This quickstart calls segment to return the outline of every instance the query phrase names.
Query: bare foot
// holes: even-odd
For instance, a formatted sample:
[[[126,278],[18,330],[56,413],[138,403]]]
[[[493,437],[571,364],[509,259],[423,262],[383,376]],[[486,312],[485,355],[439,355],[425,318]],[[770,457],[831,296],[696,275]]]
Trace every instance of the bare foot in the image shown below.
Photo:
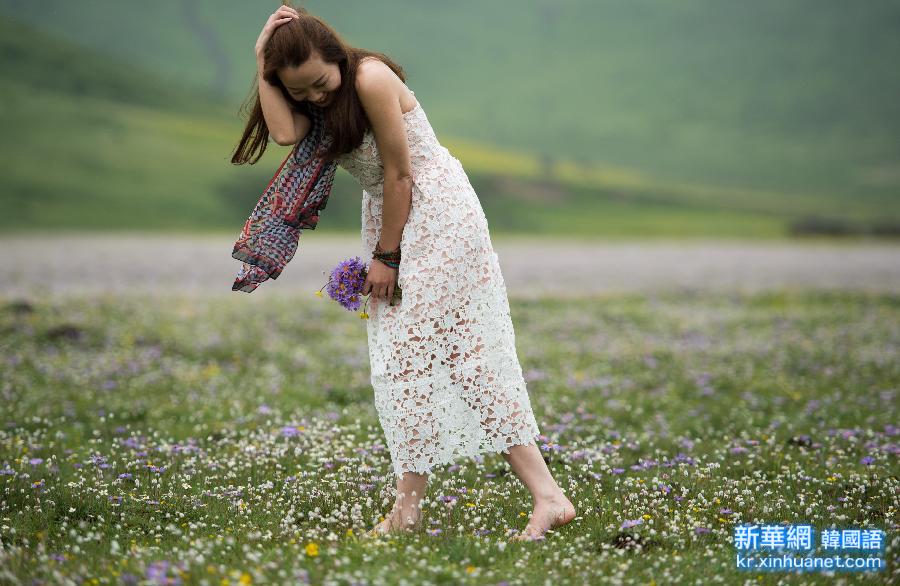
[[[565,495],[561,494],[555,498],[536,502],[529,522],[524,530],[510,539],[512,541],[530,541],[544,538],[546,531],[560,527],[572,521],[576,515],[576,509]]]
[[[372,529],[365,533],[367,537],[374,537],[391,533],[399,533],[403,532],[410,533],[414,531],[420,527],[422,522],[422,513],[418,506],[413,506],[403,512],[402,521],[401,518],[401,508],[395,507],[390,514]]]

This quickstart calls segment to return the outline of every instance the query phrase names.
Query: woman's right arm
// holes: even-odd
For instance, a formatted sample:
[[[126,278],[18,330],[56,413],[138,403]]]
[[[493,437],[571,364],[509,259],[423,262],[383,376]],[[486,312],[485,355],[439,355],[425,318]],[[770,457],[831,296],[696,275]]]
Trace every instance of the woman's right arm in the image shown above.
[[[292,109],[280,89],[268,83],[262,76],[262,60],[259,60],[258,75],[258,80],[260,101],[264,117],[271,137],[279,145],[286,146],[295,144],[305,137],[312,123],[307,116]]]
[[[283,146],[295,144],[305,137],[311,126],[311,122],[308,117],[301,113],[293,110],[279,88],[267,82],[262,75],[264,68],[264,49],[274,29],[293,18],[299,18],[299,14],[293,8],[282,5],[268,18],[256,43],[255,50],[260,103],[269,134],[276,143]]]

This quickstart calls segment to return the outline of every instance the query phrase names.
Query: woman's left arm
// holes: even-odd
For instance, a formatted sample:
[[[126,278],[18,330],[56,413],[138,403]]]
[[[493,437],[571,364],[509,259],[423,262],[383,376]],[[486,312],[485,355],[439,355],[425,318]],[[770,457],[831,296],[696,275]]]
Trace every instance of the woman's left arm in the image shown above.
[[[406,126],[400,103],[400,96],[407,91],[405,85],[387,65],[377,60],[368,60],[359,66],[356,79],[357,92],[371,124],[377,147],[384,166],[383,213],[379,243],[382,249],[390,251],[398,248],[410,210],[413,184]]]

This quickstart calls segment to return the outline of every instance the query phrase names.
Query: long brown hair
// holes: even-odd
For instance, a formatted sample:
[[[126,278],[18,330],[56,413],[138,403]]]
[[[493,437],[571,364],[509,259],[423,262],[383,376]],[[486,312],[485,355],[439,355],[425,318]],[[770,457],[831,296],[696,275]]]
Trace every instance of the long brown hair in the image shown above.
[[[312,106],[307,101],[299,102],[292,98],[276,73],[279,68],[300,66],[316,51],[324,62],[338,64],[341,76],[341,85],[334,93],[332,103],[322,110],[326,129],[333,138],[332,146],[321,156],[331,162],[337,155],[349,152],[360,145],[366,131],[371,125],[355,90],[356,69],[361,59],[370,56],[383,60],[405,83],[406,77],[402,67],[382,53],[349,46],[327,23],[301,7],[296,9],[300,15],[300,19],[292,19],[276,28],[264,49],[264,64],[263,79],[279,88],[293,110],[309,115]],[[238,112],[245,112],[250,102],[254,102],[242,136],[232,156],[231,163],[238,165],[246,163],[255,164],[263,155],[268,144],[269,132],[263,114],[259,95],[258,78],[255,73],[250,95]]]

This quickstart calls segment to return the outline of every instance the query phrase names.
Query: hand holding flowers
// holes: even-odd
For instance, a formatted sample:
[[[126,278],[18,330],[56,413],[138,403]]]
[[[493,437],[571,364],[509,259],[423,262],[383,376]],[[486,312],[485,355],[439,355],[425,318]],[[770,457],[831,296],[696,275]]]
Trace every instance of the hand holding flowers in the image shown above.
[[[364,292],[374,293],[378,290],[373,283],[384,282],[384,272],[393,273],[394,281],[393,287],[389,286],[381,293],[391,297],[390,305],[393,306],[402,299],[402,290],[396,281],[397,269],[393,269],[379,262],[375,263],[375,267],[368,267],[358,256],[347,260],[342,261],[333,269],[328,281],[315,295],[323,297],[322,289],[325,289],[329,297],[339,302],[344,308],[354,311],[359,309]],[[368,319],[369,315],[364,309],[359,313],[360,319]],[[371,293],[366,299],[366,304],[371,296]]]

